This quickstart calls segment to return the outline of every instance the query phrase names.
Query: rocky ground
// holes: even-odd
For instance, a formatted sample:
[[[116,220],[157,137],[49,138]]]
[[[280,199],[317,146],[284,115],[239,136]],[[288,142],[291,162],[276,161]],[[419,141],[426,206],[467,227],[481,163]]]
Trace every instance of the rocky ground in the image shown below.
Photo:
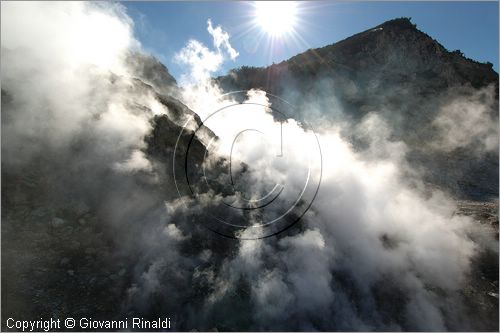
[[[497,251],[491,250],[485,250],[480,252],[473,262],[469,284],[462,291],[468,300],[471,310],[478,314],[478,321],[481,325],[481,329],[487,331],[494,331],[498,330],[499,313],[498,311],[499,301],[499,283],[498,279],[499,275],[498,256],[498,243],[497,241],[496,246]],[[458,203],[457,214],[469,216],[473,216],[477,222],[485,226],[484,233],[494,233],[498,240],[498,201],[490,202],[460,201]],[[480,311],[473,311],[478,309]]]
[[[90,316],[94,318],[106,317],[115,312],[120,300],[124,295],[128,272],[126,267],[112,256],[113,239],[102,230],[102,224],[86,206],[57,210],[23,197],[23,194],[33,194],[37,189],[37,178],[25,176],[16,184],[3,177],[2,192],[7,193],[9,205],[2,205],[2,306],[9,312],[3,312],[3,317],[28,318],[50,317],[57,318]]]
[[[76,203],[62,209],[51,207],[38,197],[44,180],[36,173],[27,173],[14,177],[3,177],[2,188],[2,209],[2,294],[3,318],[10,317],[27,319],[48,318],[84,317],[98,319],[109,319],[115,316],[123,316],[121,307],[127,296],[127,290],[130,286],[134,260],[130,258],[121,258],[112,234],[102,227],[103,223],[89,207]],[[469,283],[461,292],[468,301],[467,305],[477,314],[478,328],[485,330],[496,330],[498,321],[498,252],[486,250],[478,254],[473,263]],[[473,216],[483,227],[485,233],[494,233],[498,241],[498,201],[492,202],[458,201],[457,214]],[[7,330],[3,320],[2,329]]]

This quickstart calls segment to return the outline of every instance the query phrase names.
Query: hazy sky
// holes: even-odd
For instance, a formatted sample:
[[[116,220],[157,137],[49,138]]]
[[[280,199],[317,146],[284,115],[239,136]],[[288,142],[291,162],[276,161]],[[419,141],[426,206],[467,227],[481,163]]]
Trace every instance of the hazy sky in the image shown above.
[[[207,20],[211,19],[214,26],[220,26],[229,33],[232,46],[240,53],[234,61],[227,61],[217,74],[224,74],[229,69],[243,65],[262,66],[279,62],[305,50],[331,44],[377,25],[387,20],[399,17],[411,17],[418,28],[437,40],[449,50],[459,49],[468,57],[481,62],[491,61],[498,72],[498,2],[489,2],[301,2],[297,4],[296,13],[295,33],[275,38],[273,46],[264,30],[255,23],[255,2],[123,2],[134,22],[136,36],[145,48],[166,64],[172,74],[177,78],[182,74],[182,66],[173,61],[174,55],[192,38],[200,41],[212,48],[212,38],[207,32]]]

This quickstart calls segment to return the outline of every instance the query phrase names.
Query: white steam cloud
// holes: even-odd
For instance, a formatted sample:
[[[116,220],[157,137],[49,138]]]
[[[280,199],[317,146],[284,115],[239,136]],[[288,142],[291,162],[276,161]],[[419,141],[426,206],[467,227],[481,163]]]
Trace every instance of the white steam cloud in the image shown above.
[[[210,18],[207,22],[207,30],[212,37],[215,51],[211,50],[200,42],[195,40],[190,40],[184,48],[175,55],[174,60],[180,64],[190,68],[190,72],[182,75],[181,80],[181,84],[185,85],[190,84],[195,84],[208,80],[212,74],[219,70],[227,56],[234,61],[239,54],[231,45],[229,41],[229,34],[223,30],[221,26],[213,27]]]
[[[470,236],[474,227],[472,218],[454,215],[456,207],[451,199],[436,191],[429,197],[408,186],[404,180],[400,163],[404,149],[395,155],[385,154],[385,158],[359,155],[339,134],[339,129],[332,128],[318,136],[323,150],[323,176],[319,193],[310,212],[303,219],[305,231],[295,236],[241,243],[238,255],[224,264],[215,282],[217,287],[207,301],[206,307],[214,306],[226,296],[238,291],[233,288],[241,278],[252,281],[249,294],[255,308],[253,318],[259,330],[332,330],[336,329],[391,330],[447,330],[446,312],[456,301],[457,293],[467,280],[471,261],[478,248]],[[262,146],[254,137],[242,138],[240,156],[245,156],[252,174],[248,187],[266,187],[261,183],[281,179],[287,187],[301,181],[298,171],[304,169],[310,147],[307,132],[297,123],[290,119],[283,126],[285,145],[294,149],[285,151],[286,163],[278,164],[263,151],[274,149],[270,146]],[[247,106],[248,110],[235,110],[233,116],[219,117],[212,128],[223,140],[237,133],[240,127],[272,128],[281,126],[263,108]],[[385,322],[379,308],[377,290],[389,286],[402,293],[407,300],[397,311],[403,313],[407,322]],[[365,128],[367,136],[377,137],[377,147],[398,145],[383,140],[378,132],[370,132],[369,126]],[[248,102],[262,101],[263,92],[249,92]],[[362,305],[350,300],[353,289],[360,293]],[[241,236],[258,237],[251,228]],[[347,275],[350,282],[346,287],[339,280]],[[373,115],[369,123],[376,122]]]
[[[495,86],[490,86],[474,93],[470,96],[463,96],[455,98],[452,102],[442,108],[434,121],[434,124],[442,135],[436,140],[435,145],[437,149],[448,151],[452,151],[458,148],[474,146],[476,152],[498,151],[498,120],[493,117],[490,110],[499,108],[495,106]]]
[[[229,42],[229,35],[227,32],[223,31],[221,26],[216,26],[218,27],[213,28],[210,18],[207,22],[208,26],[207,30],[213,38],[214,45],[220,53],[221,51],[221,47],[223,47],[229,55],[231,60],[235,60],[239,53],[233,48]]]
[[[5,110],[2,125],[3,137],[8,139],[8,144],[2,146],[6,164],[17,160],[24,161],[47,146],[56,149],[66,149],[77,136],[91,135],[100,137],[100,145],[95,149],[120,159],[137,158],[137,152],[134,156],[128,155],[143,147],[143,137],[150,129],[149,119],[151,115],[133,108],[133,103],[141,103],[153,110],[157,103],[148,93],[134,87],[124,61],[129,51],[135,51],[140,44],[133,38],[131,22],[121,6],[116,4],[72,3],[55,3],[50,5],[36,3],[2,3],[2,89],[11,95],[13,107]]]

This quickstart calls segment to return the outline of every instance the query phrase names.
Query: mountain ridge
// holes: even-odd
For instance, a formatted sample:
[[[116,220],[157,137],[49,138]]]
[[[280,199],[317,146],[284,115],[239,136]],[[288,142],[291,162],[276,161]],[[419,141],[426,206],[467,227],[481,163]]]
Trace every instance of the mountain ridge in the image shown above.
[[[225,92],[258,88],[287,100],[296,107],[294,118],[313,122],[318,126],[346,121],[352,125],[344,131],[345,136],[360,151],[369,144],[356,132],[356,126],[364,121],[369,114],[377,114],[392,128],[390,140],[404,142],[409,148],[408,161],[418,169],[423,169],[428,181],[445,188],[455,196],[471,199],[480,199],[498,196],[498,152],[493,151],[477,154],[481,147],[473,140],[465,147],[459,147],[449,152],[440,152],[435,141],[438,137],[447,134],[438,130],[436,125],[445,109],[460,99],[468,105],[468,120],[475,113],[473,105],[485,105],[485,116],[493,124],[498,123],[498,74],[493,69],[491,63],[481,63],[467,58],[459,51],[449,51],[437,41],[417,28],[408,17],[390,20],[331,45],[306,51],[278,64],[260,68],[244,66],[231,71],[226,75],[213,79]],[[478,101],[477,95],[489,96],[487,101]],[[498,134],[498,127],[492,128],[487,131]],[[459,108],[452,112],[460,112]]]
[[[279,80],[283,72],[287,70],[300,74],[305,71],[316,75],[318,62],[330,67],[334,70],[360,71],[370,65],[370,61],[361,61],[361,63],[349,64],[354,61],[347,56],[365,54],[370,51],[370,47],[377,46],[372,43],[381,37],[376,35],[388,36],[393,39],[399,35],[419,39],[427,49],[419,50],[425,63],[429,60],[427,52],[433,52],[447,62],[453,62],[457,71],[466,77],[461,82],[470,81],[474,87],[484,86],[483,77],[488,82],[498,81],[498,73],[494,72],[492,63],[482,63],[466,57],[459,50],[449,51],[435,39],[423,32],[417,29],[415,24],[411,23],[410,18],[397,18],[383,23],[334,43],[321,47],[307,50],[277,64],[261,67],[243,66],[229,71],[227,75],[216,77],[215,81],[225,87],[236,83],[232,79],[237,74],[258,76],[262,82],[262,76],[275,77]],[[278,93],[275,86],[269,83],[261,86],[264,90],[274,93]],[[456,83],[456,80],[447,80],[449,84]],[[427,72],[422,75],[434,74]],[[386,53],[389,53],[389,49],[385,49]],[[389,44],[384,40],[384,45]],[[472,72],[480,72],[476,75]]]

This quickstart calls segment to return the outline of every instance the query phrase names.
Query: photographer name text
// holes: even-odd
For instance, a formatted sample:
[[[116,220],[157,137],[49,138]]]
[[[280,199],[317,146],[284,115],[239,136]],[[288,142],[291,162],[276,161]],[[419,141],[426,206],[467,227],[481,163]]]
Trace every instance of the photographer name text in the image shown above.
[[[171,329],[171,323],[170,318],[159,318],[152,320],[141,318],[126,318],[123,320],[97,320],[90,318],[82,318],[76,319],[72,318],[60,319],[45,319],[41,318],[38,320],[18,320],[14,318],[8,318],[6,322],[6,327],[10,329],[15,329],[22,332],[57,331],[67,329],[97,330],[102,329],[143,329],[147,330],[156,329]]]

